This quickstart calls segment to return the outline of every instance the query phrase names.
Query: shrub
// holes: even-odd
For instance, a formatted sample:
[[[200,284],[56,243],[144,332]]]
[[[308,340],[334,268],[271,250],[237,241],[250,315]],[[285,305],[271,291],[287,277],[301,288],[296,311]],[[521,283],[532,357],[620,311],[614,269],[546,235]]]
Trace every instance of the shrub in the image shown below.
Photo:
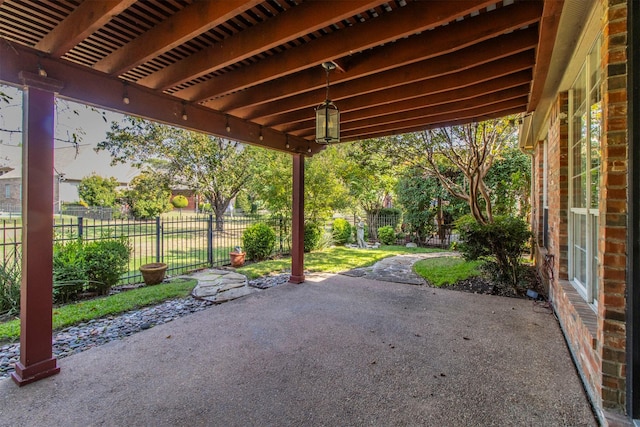
[[[498,282],[517,288],[522,271],[521,259],[531,237],[528,225],[523,219],[509,216],[495,216],[493,222],[485,225],[480,224],[468,215],[460,218],[455,224],[460,234],[460,241],[458,248],[466,260],[486,259],[485,268],[494,275]]]
[[[84,262],[87,274],[87,279],[97,290],[99,294],[103,295],[108,294],[111,287],[117,284],[123,274],[127,272],[130,254],[131,250],[125,238],[95,241],[86,244],[84,248]]]
[[[318,223],[312,222],[307,222],[304,226],[304,252],[310,252],[318,247],[318,245],[323,233],[322,227]]]
[[[340,218],[336,218],[333,223],[332,233],[333,239],[335,244],[339,245],[343,245],[347,243],[351,240],[351,227],[347,220]]]
[[[86,269],[84,262],[84,247],[81,238],[64,243],[55,243],[53,247],[53,300],[57,303],[63,303],[67,302],[81,292],[87,280]]]
[[[378,237],[381,243],[385,245],[391,245],[395,243],[396,237],[395,231],[394,231],[393,227],[389,226],[385,226],[378,228]]]
[[[19,260],[7,260],[0,264],[0,314],[13,315],[19,313],[20,307],[20,295],[21,273],[21,268]]]
[[[85,243],[80,238],[63,244],[59,243],[54,245],[53,262],[53,278],[54,282],[53,297],[55,302],[60,303],[66,302],[72,299],[88,285],[96,289],[98,293],[103,295],[108,293],[112,286],[116,285],[123,274],[127,271],[130,254],[130,249],[126,239],[109,239]]]
[[[259,261],[265,259],[271,255],[276,241],[276,235],[274,230],[265,223],[257,223],[250,226],[243,232],[242,242],[248,259]]]
[[[176,195],[171,201],[171,203],[175,208],[180,209],[184,208],[188,206],[188,198],[183,195]]]

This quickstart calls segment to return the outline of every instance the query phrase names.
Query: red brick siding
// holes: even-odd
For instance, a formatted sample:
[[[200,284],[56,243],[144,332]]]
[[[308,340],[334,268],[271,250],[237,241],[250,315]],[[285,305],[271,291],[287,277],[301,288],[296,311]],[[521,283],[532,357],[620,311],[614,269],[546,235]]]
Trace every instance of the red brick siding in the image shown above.
[[[567,113],[567,93],[559,93],[551,112],[548,133],[548,168],[549,240],[548,251],[537,250],[537,262],[543,276],[546,270],[550,273],[550,295],[559,319],[589,392],[597,408],[612,414],[623,414],[625,409],[626,385],[626,334],[625,311],[626,274],[627,166],[627,94],[626,90],[627,4],[625,0],[601,0],[605,16],[603,20],[602,70],[603,118],[602,155],[599,210],[598,273],[599,278],[598,311],[594,312],[568,281],[568,139],[567,124],[562,113]],[[539,193],[532,198],[532,226],[540,244],[542,229],[542,143],[534,150],[534,191]],[[546,254],[554,256],[550,270],[544,263]]]
[[[602,64],[604,72],[603,81],[603,126],[601,178],[600,219],[598,254],[601,261],[599,265],[599,292],[598,331],[602,361],[602,404],[604,408],[624,413],[626,392],[626,334],[625,311],[626,270],[627,172],[627,95],[626,87],[627,77],[626,59],[627,39],[627,1],[609,1],[606,15],[607,21],[603,31]]]

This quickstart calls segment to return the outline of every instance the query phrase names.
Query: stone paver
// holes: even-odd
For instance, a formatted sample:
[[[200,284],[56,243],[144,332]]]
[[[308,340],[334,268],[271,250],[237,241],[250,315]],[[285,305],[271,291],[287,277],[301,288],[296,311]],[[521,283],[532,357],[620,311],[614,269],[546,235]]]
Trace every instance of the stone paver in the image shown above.
[[[194,273],[188,276],[191,278],[198,279],[198,284],[191,293],[196,298],[216,303],[221,303],[245,296],[260,290],[261,289],[249,286],[247,279],[244,275],[226,270],[212,269],[209,269]]]
[[[342,273],[347,276],[356,277],[363,277],[372,280],[376,280],[388,282],[403,283],[415,285],[425,285],[426,281],[421,277],[413,272],[412,267],[417,261],[430,258],[446,257],[451,256],[459,256],[458,252],[437,252],[435,253],[405,254],[386,258],[369,267],[358,268]]]

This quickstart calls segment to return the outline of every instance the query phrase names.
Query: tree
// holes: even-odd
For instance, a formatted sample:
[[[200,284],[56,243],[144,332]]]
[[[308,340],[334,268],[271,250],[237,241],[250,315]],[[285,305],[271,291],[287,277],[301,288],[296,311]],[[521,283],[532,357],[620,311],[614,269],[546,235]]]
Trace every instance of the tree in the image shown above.
[[[170,211],[172,207],[170,200],[171,193],[166,176],[152,171],[145,171],[131,180],[131,188],[125,191],[124,196],[125,202],[129,205],[130,211],[135,218],[140,219],[150,219],[156,217],[162,213]]]
[[[95,174],[91,174],[93,175],[83,178],[78,186],[78,192],[80,199],[86,202],[89,206],[108,207],[115,207],[119,195],[115,188],[119,185],[115,177],[105,178]]]
[[[494,208],[496,214],[505,215],[510,215],[525,216],[529,213],[530,207],[529,195],[531,186],[531,162],[529,156],[525,154],[515,147],[507,147],[502,154],[494,163],[486,177],[487,184],[492,190],[492,201]]]
[[[344,208],[348,203],[348,192],[337,172],[338,165],[341,161],[340,155],[330,147],[305,161],[305,219],[314,223],[321,223],[331,216],[334,210]],[[271,213],[291,217],[292,177],[292,160],[289,154],[266,150],[252,166],[255,176],[249,191],[255,203],[258,198]]]
[[[456,126],[435,129],[383,139],[380,144],[369,143],[368,148],[385,154],[396,161],[421,168],[430,176],[437,178],[442,185],[451,195],[468,203],[473,217],[482,225],[493,221],[493,205],[492,192],[485,179],[495,160],[501,157],[506,148],[515,146],[517,134],[511,119],[505,118]],[[465,177],[463,181],[453,179],[450,175],[443,172],[452,168],[460,172]]]
[[[124,123],[112,123],[111,131],[107,133],[106,140],[98,144],[97,150],[109,150],[114,162],[130,161],[139,167],[144,165],[163,175],[171,185],[183,185],[201,195],[211,205],[216,217],[216,229],[223,230],[223,216],[231,201],[248,183],[252,175],[250,166],[263,149],[245,145],[225,139],[129,117]]]

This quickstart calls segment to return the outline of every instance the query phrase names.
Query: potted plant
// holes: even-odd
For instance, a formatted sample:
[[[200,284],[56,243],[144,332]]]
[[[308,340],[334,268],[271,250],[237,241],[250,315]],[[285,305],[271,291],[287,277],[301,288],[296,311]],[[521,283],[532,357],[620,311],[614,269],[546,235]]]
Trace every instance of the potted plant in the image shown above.
[[[139,266],[139,270],[142,275],[144,281],[146,285],[153,285],[161,283],[164,279],[167,268],[167,263],[150,263]]]
[[[240,267],[244,264],[245,260],[245,252],[243,252],[240,246],[235,246],[234,251],[230,252],[230,256],[231,264],[232,267]]]

